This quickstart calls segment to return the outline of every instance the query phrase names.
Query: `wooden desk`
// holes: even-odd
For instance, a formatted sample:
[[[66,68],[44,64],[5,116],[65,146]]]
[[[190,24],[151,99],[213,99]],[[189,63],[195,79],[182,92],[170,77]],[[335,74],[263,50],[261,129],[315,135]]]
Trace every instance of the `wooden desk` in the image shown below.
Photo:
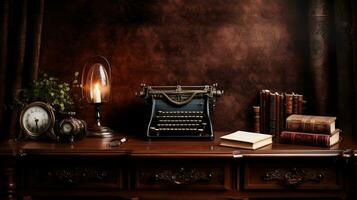
[[[352,190],[356,188],[357,168],[354,164],[355,153],[352,149],[357,149],[357,145],[351,139],[344,139],[341,143],[329,148],[325,148],[280,144],[274,144],[255,151],[238,149],[218,146],[218,138],[214,141],[149,141],[141,140],[128,136],[129,140],[119,147],[108,147],[110,139],[100,139],[88,138],[73,144],[60,144],[31,141],[23,142],[3,141],[0,145],[1,168],[0,185],[0,194],[3,199],[14,199],[18,196],[31,197],[35,199],[71,199],[118,199],[118,197],[125,199],[227,199],[292,198],[343,199],[354,198]],[[217,138],[224,133],[215,133]]]

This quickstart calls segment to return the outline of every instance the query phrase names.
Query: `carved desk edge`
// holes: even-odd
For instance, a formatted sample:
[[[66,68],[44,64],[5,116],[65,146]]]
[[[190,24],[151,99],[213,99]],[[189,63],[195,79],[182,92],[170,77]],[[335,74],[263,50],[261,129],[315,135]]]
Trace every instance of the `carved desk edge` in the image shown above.
[[[65,147],[59,148],[54,147],[49,149],[39,145],[35,148],[29,149],[23,146],[27,142],[21,142],[7,141],[7,144],[0,149],[0,156],[11,157],[23,157],[29,155],[36,155],[59,156],[67,155],[76,156],[97,156],[114,157],[118,156],[139,157],[157,157],[157,158],[161,157],[190,158],[188,157],[197,158],[201,157],[204,158],[232,158],[236,159],[254,157],[340,157],[348,160],[357,157],[357,150],[346,148],[348,149],[309,149],[305,150],[299,149],[283,149],[259,150],[248,150],[233,148],[227,148],[217,150],[173,149],[168,150],[166,149],[152,149],[138,148],[138,145],[131,145],[114,148],[101,149],[89,148],[78,149],[64,148]],[[154,145],[156,144],[150,144],[147,146]],[[209,146],[208,142],[206,146]]]
[[[357,156],[357,141],[347,137],[340,143],[330,148],[324,148],[304,146],[290,145],[275,143],[257,150],[248,150],[233,148],[219,146],[219,137],[227,132],[215,132],[215,141],[190,140],[186,141],[164,140],[146,140],[128,136],[127,134],[119,134],[127,136],[128,141],[117,147],[109,147],[110,139],[106,138],[87,138],[72,144],[68,144],[50,143],[34,141],[13,141],[15,140],[0,141],[0,156],[4,156],[8,157],[15,156],[38,155],[59,156],[63,155],[84,156],[107,156],[152,157],[168,157],[219,158],[233,158],[237,159],[247,157],[341,157],[349,160]]]

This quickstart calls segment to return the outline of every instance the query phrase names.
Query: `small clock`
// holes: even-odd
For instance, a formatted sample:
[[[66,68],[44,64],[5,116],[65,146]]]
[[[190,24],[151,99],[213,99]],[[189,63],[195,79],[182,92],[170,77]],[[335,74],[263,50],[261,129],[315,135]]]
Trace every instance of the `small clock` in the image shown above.
[[[67,117],[69,118],[65,118],[58,122],[57,127],[57,131],[56,133],[60,140],[62,141],[66,141],[73,142],[82,138],[87,135],[87,125],[85,121],[77,119],[73,117]]]
[[[35,139],[45,134],[49,134],[49,133],[53,132],[53,128],[55,123],[55,117],[53,109],[50,105],[46,104],[47,103],[37,101],[29,104],[22,110],[20,117],[20,125],[26,136],[32,139]]]

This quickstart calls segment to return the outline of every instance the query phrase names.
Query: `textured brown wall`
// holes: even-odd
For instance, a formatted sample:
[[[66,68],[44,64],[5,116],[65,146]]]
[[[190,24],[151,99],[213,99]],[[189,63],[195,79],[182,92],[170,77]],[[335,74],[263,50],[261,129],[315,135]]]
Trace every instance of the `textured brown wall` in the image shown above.
[[[260,89],[268,89],[291,92],[302,92],[308,47],[306,15],[307,6],[305,1],[297,0],[288,1],[282,0],[203,0],[143,1],[124,1],[120,0],[106,1],[97,0],[53,1],[47,0],[45,4],[45,10],[43,30],[40,69],[68,80],[75,71],[81,70],[87,59],[96,54],[105,55],[110,61],[113,68],[113,100],[111,104],[104,106],[103,121],[118,130],[137,131],[143,124],[142,108],[143,102],[133,94],[140,89],[140,82],[155,85],[197,85],[217,83],[226,92],[218,101],[214,115],[214,129],[221,130],[252,129],[251,106],[258,103],[257,94]],[[81,115],[90,122],[92,118],[92,110],[85,110]]]

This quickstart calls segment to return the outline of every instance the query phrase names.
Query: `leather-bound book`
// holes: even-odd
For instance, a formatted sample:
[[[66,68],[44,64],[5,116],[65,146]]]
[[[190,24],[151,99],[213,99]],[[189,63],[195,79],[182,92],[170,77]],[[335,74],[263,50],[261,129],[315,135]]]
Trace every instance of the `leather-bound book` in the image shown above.
[[[286,129],[287,131],[306,132],[314,133],[327,134],[332,134],[335,130],[335,125],[336,117],[324,116],[303,115],[299,115],[293,114],[286,119]]]
[[[293,115],[293,94],[285,94],[285,117],[287,117],[291,115],[292,113]]]
[[[264,128],[265,122],[265,118],[264,113],[265,115],[264,110],[265,112],[264,99],[264,94],[265,96],[264,92],[265,93],[263,89],[262,91],[261,89],[259,98],[260,102],[260,132],[263,133],[265,132],[265,126]]]
[[[294,94],[293,92],[293,114],[299,114],[299,98],[298,94]]]
[[[280,136],[280,142],[283,143],[296,144],[307,145],[316,146],[329,147],[339,142],[340,136],[340,131],[341,130],[337,129],[330,135],[322,134],[310,133],[298,132],[286,131],[282,131],[281,135]]]
[[[269,129],[270,125],[270,119],[269,121],[270,117],[270,91],[268,90],[264,90],[263,97],[264,95],[264,132],[261,133],[269,134],[270,133]]]
[[[297,114],[303,114],[303,95],[299,95],[298,93],[297,98],[298,103],[297,101],[298,106],[297,109]]]
[[[280,106],[279,117],[279,128],[278,126],[279,130],[278,133],[277,137],[278,135],[278,138],[282,130],[283,132],[285,125],[284,107],[284,96],[285,95],[281,94],[279,96],[280,101],[280,105],[278,106]]]
[[[270,102],[269,110],[270,108],[269,114],[270,112],[269,125],[269,134],[271,135],[275,135],[276,133],[276,103],[277,95],[274,93],[270,93]]]
[[[280,129],[279,126],[280,128],[280,98],[279,93],[276,92],[275,95],[276,104],[275,105],[275,117],[276,121],[275,126],[275,138],[278,138]]]
[[[253,106],[254,116],[254,132],[260,133],[260,107],[258,106]]]

